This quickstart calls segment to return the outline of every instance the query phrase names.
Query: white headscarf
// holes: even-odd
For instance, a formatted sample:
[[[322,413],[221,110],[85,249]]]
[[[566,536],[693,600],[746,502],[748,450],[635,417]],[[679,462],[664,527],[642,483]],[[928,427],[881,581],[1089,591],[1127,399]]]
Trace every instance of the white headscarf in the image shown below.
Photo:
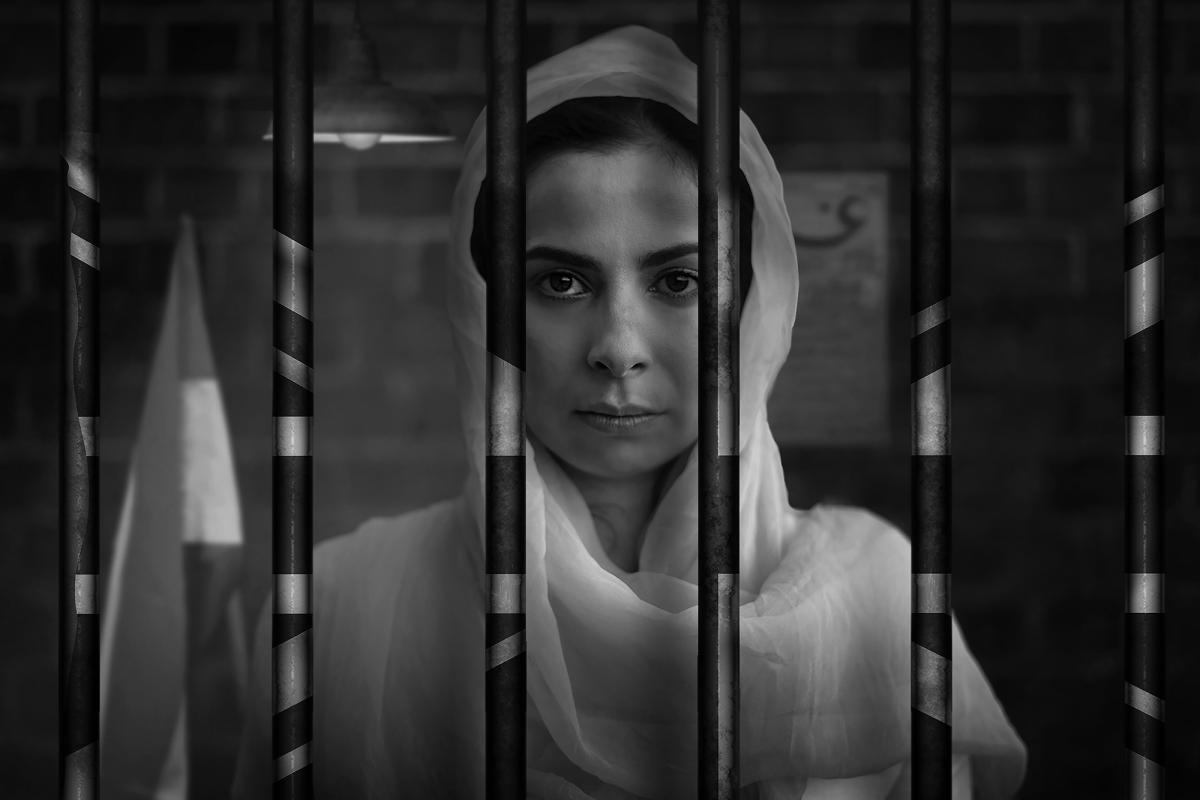
[[[879,518],[857,509],[790,510],[780,457],[766,418],[767,396],[789,350],[798,286],[796,255],[779,173],[752,122],[741,115],[740,163],[754,197],[753,282],[743,308],[740,333],[741,782],[866,775],[903,762],[909,757],[909,549],[905,538]],[[654,512],[641,548],[637,573],[619,577],[602,567],[582,543],[594,534],[592,518],[576,487],[552,460],[527,445],[527,618],[528,690],[531,702],[530,763],[551,770],[557,757],[608,786],[644,798],[695,798],[697,743],[697,468],[695,451]],[[531,68],[526,93],[530,119],[573,97],[626,96],[658,100],[696,121],[696,69],[667,38],[643,28],[629,27],[603,34]],[[482,547],[486,388],[485,285],[469,254],[475,203],[485,172],[485,116],[481,114],[468,138],[462,174],[454,198],[447,282],[448,307],[457,349],[461,411],[470,471],[465,492]],[[954,733],[955,751],[972,754],[980,797],[1006,797],[1015,791],[1024,769],[1024,749],[954,627]]]

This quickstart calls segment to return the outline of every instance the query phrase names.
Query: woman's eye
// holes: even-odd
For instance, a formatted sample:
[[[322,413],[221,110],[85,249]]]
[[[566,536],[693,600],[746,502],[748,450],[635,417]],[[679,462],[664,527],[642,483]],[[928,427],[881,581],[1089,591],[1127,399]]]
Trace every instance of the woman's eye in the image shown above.
[[[655,290],[662,292],[675,299],[685,298],[695,293],[698,289],[698,282],[697,277],[694,273],[684,270],[675,270],[664,274],[656,283],[656,287],[662,287]]]
[[[575,297],[586,294],[586,289],[580,280],[572,274],[564,272],[551,272],[538,279],[537,286],[541,292],[549,296],[558,298],[565,297]]]

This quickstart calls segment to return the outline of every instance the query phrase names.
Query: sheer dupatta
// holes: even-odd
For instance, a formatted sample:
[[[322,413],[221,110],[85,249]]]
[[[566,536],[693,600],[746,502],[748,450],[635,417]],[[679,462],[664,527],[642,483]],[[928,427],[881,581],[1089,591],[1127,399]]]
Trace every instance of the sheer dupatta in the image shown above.
[[[909,545],[901,533],[868,512],[847,508],[790,509],[778,448],[766,420],[766,399],[790,346],[798,286],[796,255],[779,173],[752,123],[742,114],[740,164],[754,195],[753,248],[754,280],[743,309],[740,333],[741,776],[743,783],[798,791],[806,779],[896,774],[909,756]],[[527,444],[527,645],[531,740],[548,744],[540,753],[530,748],[531,786],[554,797],[619,796],[692,798],[696,788],[697,512],[696,452],[664,495],[650,522],[635,574],[612,574],[583,545],[593,523],[576,488],[550,457]],[[485,127],[482,113],[468,138],[462,174],[454,197],[446,296],[456,345],[460,403],[469,468],[464,494],[471,528],[445,531],[481,552],[485,435],[485,286],[469,255],[474,205],[484,173]],[[696,69],[668,39],[644,28],[628,27],[599,36],[531,68],[528,80],[529,118],[577,96],[635,96],[662,102],[696,120]],[[1024,772],[1024,750],[955,625],[954,647],[954,751],[971,756],[977,796],[1001,798],[1014,793]],[[386,676],[406,675],[401,661],[422,658],[410,646],[414,616],[396,614]],[[404,729],[422,723],[409,715],[384,713],[376,763],[386,763],[389,748],[420,741]],[[383,708],[405,708],[411,684],[395,676],[386,680]],[[588,776],[589,785],[551,774],[567,763],[574,776]],[[467,602],[479,593],[447,592],[443,603]],[[404,776],[392,775],[392,788],[404,785]]]

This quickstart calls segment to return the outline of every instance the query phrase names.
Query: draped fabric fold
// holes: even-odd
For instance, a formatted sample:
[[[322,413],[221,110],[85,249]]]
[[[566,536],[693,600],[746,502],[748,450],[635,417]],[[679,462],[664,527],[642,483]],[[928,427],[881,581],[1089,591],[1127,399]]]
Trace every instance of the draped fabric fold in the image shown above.
[[[799,284],[796,255],[779,172],[752,122],[742,114],[740,162],[754,196],[753,281],[743,308],[740,332],[741,779],[749,798],[900,797],[909,753],[909,543],[892,525],[861,509],[819,506],[806,512],[789,508],[781,460],[766,417],[766,400],[789,349]],[[317,564],[317,774],[329,773],[340,742],[357,741],[363,777],[338,773],[371,796],[483,797],[483,490],[485,443],[485,286],[469,251],[474,206],[485,171],[485,116],[481,114],[467,141],[462,174],[454,197],[446,273],[448,309],[456,346],[459,394],[469,472],[461,498],[427,511],[375,523],[321,548]],[[697,768],[697,464],[694,450],[653,513],[633,574],[603,566],[593,555],[597,535],[582,496],[553,458],[526,442],[529,796],[549,798],[695,798]],[[599,36],[537,65],[528,72],[528,114],[531,118],[572,97],[633,96],[663,102],[696,121],[696,69],[665,36],[630,26]],[[1024,773],[1025,750],[955,625],[953,731],[957,765],[979,798],[1005,798],[1015,793]],[[351,680],[337,675],[359,659],[371,663]],[[322,646],[322,638],[337,636],[337,647]]]
[[[807,513],[789,509],[780,456],[766,417],[766,399],[789,350],[798,288],[796,256],[779,173],[753,123],[742,114],[740,162],[754,196],[753,247],[754,280],[744,306],[740,334],[742,780],[746,783],[796,776],[841,777],[877,772],[907,759],[909,719],[909,551],[904,536],[864,510],[819,508]],[[527,473],[527,587],[529,690],[534,708],[558,748],[579,768],[627,792],[650,798],[695,797],[697,604],[697,491],[695,450],[656,510],[642,545],[637,573],[617,576],[599,565],[583,544],[596,535],[581,496],[553,459],[530,446]],[[629,95],[663,102],[696,121],[696,69],[669,39],[644,28],[628,27],[594,38],[529,70],[528,118],[576,97]],[[471,470],[466,491],[473,509],[481,509],[484,454],[485,288],[468,252],[474,205],[484,174],[485,123],[482,113],[467,142],[465,163],[454,199],[447,280],[449,309],[460,357],[462,419]],[[976,771],[1003,794],[1014,790],[1023,769],[1023,750],[973,658],[955,637],[955,749],[981,758]]]

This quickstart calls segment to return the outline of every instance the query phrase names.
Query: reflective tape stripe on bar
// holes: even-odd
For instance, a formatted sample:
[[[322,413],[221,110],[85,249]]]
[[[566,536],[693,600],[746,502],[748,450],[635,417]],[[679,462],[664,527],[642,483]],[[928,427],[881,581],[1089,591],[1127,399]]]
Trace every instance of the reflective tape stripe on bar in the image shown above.
[[[520,456],[524,454],[524,441],[523,418],[521,406],[523,395],[523,374],[521,370],[493,353],[488,359],[488,376],[490,419],[488,430],[488,456]]]
[[[1164,796],[1163,767],[1158,764],[1133,751],[1128,753],[1130,761],[1130,796],[1136,798],[1155,798]]]
[[[97,245],[84,239],[73,232],[70,236],[70,255],[88,266],[99,270],[99,249]]]
[[[1160,456],[1164,454],[1164,416],[1126,416],[1126,445],[1125,454],[1137,456]]]
[[[295,313],[307,319],[311,319],[311,300],[309,293],[312,277],[312,250],[276,230],[275,235],[275,258],[289,265],[294,279],[276,287],[276,302]]]
[[[74,580],[74,606],[76,614],[96,614],[96,588],[97,574],[76,574]]]
[[[312,696],[312,679],[311,670],[305,668],[312,629],[303,631],[297,635],[274,646],[275,661],[292,667],[281,670],[276,676],[275,698],[273,710],[277,713],[285,710]]]
[[[312,391],[313,377],[313,372],[312,368],[279,349],[275,349],[275,372],[306,390]]]
[[[1163,208],[1165,200],[1164,186],[1160,185],[1125,203],[1125,224],[1129,225]]]
[[[1127,577],[1126,606],[1126,613],[1149,614],[1164,613],[1164,596],[1165,575],[1161,573],[1129,573]]]
[[[64,760],[63,771],[63,798],[71,800],[94,800],[97,796],[97,743],[90,743],[67,755]]]
[[[913,455],[945,455],[951,452],[951,424],[949,407],[951,366],[947,365],[915,381],[911,387],[913,414]]]
[[[913,645],[914,675],[915,696],[913,709],[948,725],[951,719],[951,701],[949,681],[951,670],[951,660],[919,645]]]
[[[275,779],[279,781],[311,763],[309,744],[305,744],[275,759]]]
[[[1151,717],[1160,721],[1165,721],[1165,702],[1160,698],[1138,687],[1126,682],[1125,686],[1126,696],[1126,704]]]
[[[525,613],[524,574],[488,574],[489,590],[489,604],[487,609],[488,613],[509,614]]]
[[[75,190],[90,200],[98,202],[98,186],[94,167],[95,157],[90,132],[67,130],[67,146],[63,156],[68,168],[66,181],[68,188]]]
[[[293,417],[275,417],[275,449],[274,454],[278,456],[308,456],[312,455],[311,438],[312,418],[307,416]]]
[[[950,613],[949,593],[951,575],[942,573],[918,573],[912,575],[913,608],[914,613]]]
[[[915,337],[939,325],[949,321],[950,315],[948,300],[941,300],[936,303],[921,310],[912,316],[912,336]]]
[[[1126,316],[1125,321],[1126,336],[1132,336],[1162,320],[1162,289],[1164,257],[1161,253],[1125,271]]]
[[[487,648],[486,653],[487,669],[493,669],[525,652],[525,631],[520,631]]]
[[[96,444],[96,430],[99,419],[98,417],[78,417],[85,454],[86,458],[97,455]]]
[[[274,575],[275,583],[274,607],[275,613],[284,614],[311,614],[311,574],[303,574],[278,574]]]

